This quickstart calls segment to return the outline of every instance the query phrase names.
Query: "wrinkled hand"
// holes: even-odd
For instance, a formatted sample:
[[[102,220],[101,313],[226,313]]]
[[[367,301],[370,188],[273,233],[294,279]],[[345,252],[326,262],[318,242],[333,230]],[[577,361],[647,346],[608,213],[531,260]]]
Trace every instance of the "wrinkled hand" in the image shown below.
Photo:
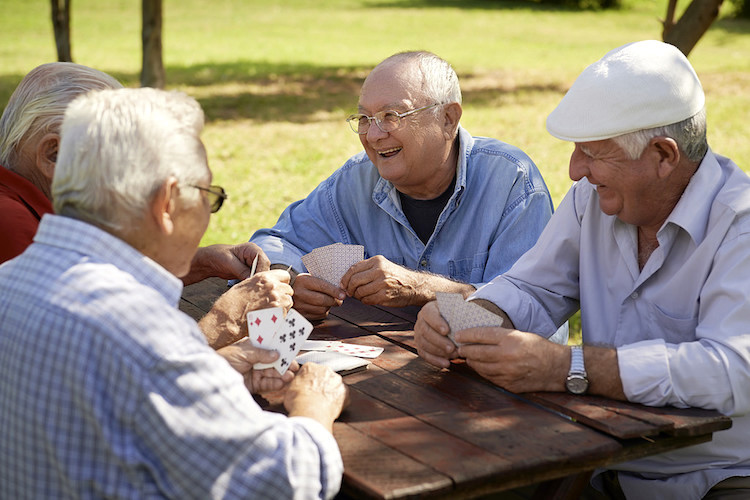
[[[260,370],[254,370],[253,365],[257,363],[271,363],[277,360],[279,356],[279,352],[257,348],[253,346],[249,339],[245,338],[235,343],[217,350],[218,354],[225,358],[234,369],[243,375],[246,386],[251,393],[262,393],[280,390],[293,380],[295,372],[300,368],[295,360],[282,376],[275,368],[268,368]]]
[[[561,390],[562,383],[569,364],[569,356],[566,346],[556,344],[536,334],[498,327],[481,327],[463,330],[456,333],[456,340],[463,344],[458,349],[459,355],[465,358],[469,366],[482,376],[497,385],[512,392],[551,391]]]
[[[436,301],[432,301],[425,305],[419,312],[414,329],[414,335],[419,355],[429,363],[440,368],[449,368],[450,360],[458,357],[459,353],[455,345],[448,337],[450,326],[440,314]]]
[[[284,398],[284,405],[290,416],[304,416],[315,419],[332,432],[333,421],[339,416],[348,403],[349,396],[347,387],[343,382],[343,378],[328,367],[308,362],[301,367],[292,381],[289,385]]]
[[[292,288],[289,284],[290,276],[288,272],[281,270],[272,270],[258,273],[252,278],[242,281],[231,288],[220,297],[209,312],[200,320],[199,324],[210,345],[216,350],[232,343],[247,335],[247,316],[248,311],[272,307],[281,307],[287,312],[292,306]]]
[[[293,300],[295,309],[309,320],[324,319],[328,314],[331,308],[341,305],[346,295],[343,290],[321,279],[306,273],[302,273],[297,275],[294,282],[294,296]]]
[[[413,300],[418,296],[420,288],[419,273],[393,263],[380,255],[355,263],[342,278],[341,285],[348,295],[358,299],[363,303],[367,304],[400,307],[411,305],[418,305]]]
[[[253,243],[247,242],[237,245],[217,244],[199,248],[191,263],[191,268],[188,274],[182,278],[185,285],[197,282],[209,277],[216,277],[224,279],[237,279],[241,280],[249,278],[253,261],[257,254],[258,260],[255,273],[270,270],[270,261],[262,249]]]

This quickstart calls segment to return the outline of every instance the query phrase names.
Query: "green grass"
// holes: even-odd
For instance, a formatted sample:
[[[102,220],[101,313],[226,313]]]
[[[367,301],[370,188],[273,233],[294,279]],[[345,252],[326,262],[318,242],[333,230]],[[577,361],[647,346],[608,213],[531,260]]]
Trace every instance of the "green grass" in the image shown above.
[[[168,88],[183,90],[199,100],[208,117],[204,137],[216,183],[226,186],[231,199],[213,219],[203,243],[245,241],[255,229],[272,225],[285,206],[307,193],[361,147],[342,119],[356,107],[359,85],[373,66],[396,51],[428,49],[452,62],[461,80],[464,94],[463,125],[474,134],[500,138],[524,149],[535,160],[544,175],[557,206],[570,185],[566,169],[571,146],[548,135],[543,125],[547,115],[583,68],[616,46],[639,39],[658,38],[667,0],[624,0],[623,9],[603,12],[554,8],[527,1],[453,0],[211,0],[164,1],[164,51]],[[690,56],[708,95],[709,137],[714,150],[732,158],[742,167],[750,170],[750,127],[747,120],[750,98],[750,22],[721,19],[706,34]],[[109,72],[129,86],[138,86],[141,57],[140,32],[140,2],[121,0],[75,0],[72,15],[72,50],[75,61]],[[0,36],[0,103],[5,103],[21,77],[36,65],[56,59],[47,0],[4,0]]]

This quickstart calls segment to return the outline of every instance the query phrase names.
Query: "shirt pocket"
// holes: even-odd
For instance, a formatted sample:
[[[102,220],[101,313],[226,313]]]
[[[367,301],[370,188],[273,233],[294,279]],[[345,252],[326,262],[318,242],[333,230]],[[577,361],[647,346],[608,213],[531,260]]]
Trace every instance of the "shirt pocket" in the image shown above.
[[[698,321],[697,315],[690,317],[678,317],[673,313],[665,310],[657,304],[649,303],[649,317],[650,323],[648,333],[649,338],[654,339],[663,339],[668,343],[676,344],[695,340]]]
[[[479,283],[483,282],[484,271],[487,263],[489,252],[482,252],[476,254],[472,257],[460,259],[450,260],[448,268],[450,278],[454,280],[466,283]]]

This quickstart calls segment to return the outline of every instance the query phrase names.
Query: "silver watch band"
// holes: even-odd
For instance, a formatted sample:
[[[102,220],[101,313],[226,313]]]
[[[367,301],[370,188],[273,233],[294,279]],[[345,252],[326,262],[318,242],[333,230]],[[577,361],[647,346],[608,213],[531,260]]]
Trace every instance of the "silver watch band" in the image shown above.
[[[571,346],[571,364],[570,368],[569,373],[583,374],[584,378],[586,376],[585,363],[584,365],[583,347],[580,345]]]

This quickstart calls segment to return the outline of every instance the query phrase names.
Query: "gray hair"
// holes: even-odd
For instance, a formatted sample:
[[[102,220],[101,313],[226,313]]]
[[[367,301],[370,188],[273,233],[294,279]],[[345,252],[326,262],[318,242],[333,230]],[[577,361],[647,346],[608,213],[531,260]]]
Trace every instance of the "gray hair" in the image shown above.
[[[115,79],[107,74],[89,67],[73,63],[55,62],[41,65],[30,71],[22,80],[13,93],[0,119],[0,165],[13,169],[17,164],[21,148],[31,139],[39,138],[48,133],[59,133],[60,127],[66,107],[73,99],[91,90],[120,88],[123,86]]]
[[[177,178],[181,186],[194,184],[209,177],[205,149],[199,137],[204,125],[204,116],[200,105],[192,98],[180,92],[169,92],[149,88],[94,91],[78,98],[69,105],[62,126],[61,143],[52,186],[53,204],[56,212],[92,223],[112,232],[126,232],[139,226],[155,193],[171,175]],[[199,203],[200,197],[198,189],[180,189],[181,197]]]
[[[672,138],[690,161],[695,162],[700,162],[707,152],[708,146],[706,134],[706,112],[704,107],[700,112],[685,120],[672,124],[633,132],[612,138],[618,146],[633,160],[640,158],[649,142],[654,137],[664,136]]]
[[[379,64],[390,63],[413,62],[422,74],[421,91],[430,101],[441,104],[446,104],[455,102],[461,104],[462,96],[457,75],[452,67],[447,61],[428,51],[399,52],[384,60]]]

